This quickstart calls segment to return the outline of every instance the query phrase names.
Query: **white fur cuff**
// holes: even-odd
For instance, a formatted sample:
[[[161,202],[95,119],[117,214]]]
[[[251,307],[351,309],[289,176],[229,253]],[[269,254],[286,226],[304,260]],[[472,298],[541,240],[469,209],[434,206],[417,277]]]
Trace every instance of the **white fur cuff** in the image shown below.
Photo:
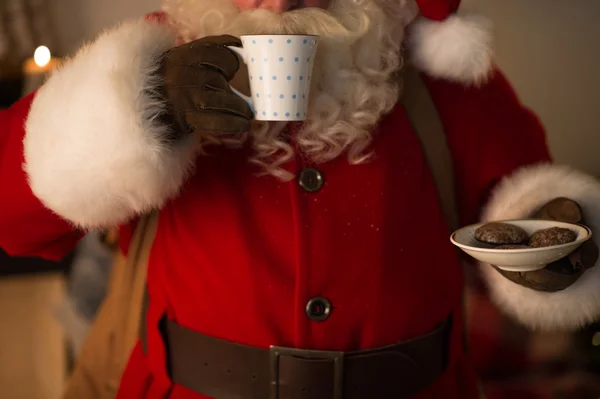
[[[479,84],[485,82],[490,75],[493,66],[492,35],[491,22],[486,18],[475,15],[464,14],[462,15],[452,15],[443,21],[434,21],[422,17],[414,22],[409,38],[409,44],[412,62],[415,66],[431,76],[450,80],[465,84]]]
[[[553,293],[540,292],[515,284],[501,275],[490,266],[484,264],[481,269],[490,289],[492,299],[503,309],[529,327],[542,330],[573,330],[600,319],[600,264],[585,272],[581,278],[565,290]],[[593,177],[564,166],[549,165],[545,164],[522,169],[500,183],[483,215],[483,221],[503,220],[526,217],[532,214],[549,201],[557,197],[565,197],[573,200],[581,205],[586,223],[596,235],[595,239],[597,244],[600,232],[600,182]]]
[[[90,228],[120,223],[137,214],[162,205],[164,201],[178,192],[192,159],[191,143],[166,144],[164,138],[169,128],[155,120],[164,107],[154,93],[159,83],[157,72],[160,55],[175,44],[175,36],[169,27],[145,20],[125,23],[104,33],[93,43],[82,48],[76,55],[57,71],[37,93],[26,122],[26,135],[24,141],[25,167],[33,193],[52,211],[81,227]]]

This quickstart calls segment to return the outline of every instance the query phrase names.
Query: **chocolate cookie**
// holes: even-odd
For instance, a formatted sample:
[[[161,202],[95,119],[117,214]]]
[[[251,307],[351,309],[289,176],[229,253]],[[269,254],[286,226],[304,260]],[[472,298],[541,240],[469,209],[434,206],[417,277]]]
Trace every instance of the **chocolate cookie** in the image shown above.
[[[552,246],[564,244],[572,242],[576,240],[577,234],[573,231],[565,228],[555,227],[550,228],[538,231],[533,234],[529,242],[530,246],[535,248]]]
[[[475,232],[475,238],[479,241],[490,244],[499,245],[516,244],[520,244],[527,241],[528,237],[527,233],[521,228],[517,226],[505,223],[494,222],[488,223],[478,228]]]
[[[503,249],[507,250],[512,249],[525,249],[532,248],[527,245],[502,245],[495,248],[498,249]]]

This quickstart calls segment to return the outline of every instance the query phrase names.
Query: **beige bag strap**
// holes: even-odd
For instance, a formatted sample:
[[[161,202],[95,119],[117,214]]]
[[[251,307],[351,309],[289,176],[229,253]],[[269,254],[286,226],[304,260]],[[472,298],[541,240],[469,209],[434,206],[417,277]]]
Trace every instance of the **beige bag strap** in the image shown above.
[[[147,269],[149,257],[156,233],[158,221],[158,215],[156,211],[140,218],[128,250],[128,254],[126,258],[126,273],[130,274],[127,278],[123,278],[122,282],[130,285],[119,291],[122,293],[122,300],[129,300],[129,302],[120,302],[129,304],[131,311],[121,315],[123,316],[122,324],[125,328],[125,346],[122,353],[129,353],[133,348],[139,337],[140,331],[140,326],[143,325],[141,310],[144,305],[146,288]],[[125,291],[129,291],[128,295]]]
[[[148,259],[157,227],[157,213],[151,213],[140,218],[131,241],[127,257],[118,252],[112,267],[107,294],[90,329],[74,370],[70,378],[63,399],[113,399],[116,394],[122,374],[131,352],[138,339],[142,304],[145,290]]]
[[[456,205],[454,178],[451,156],[447,142],[444,128],[434,103],[425,84],[419,74],[414,68],[408,66],[403,69],[402,77],[403,81],[401,99],[403,105],[414,129],[421,142],[429,168],[437,187],[441,205],[449,227],[453,231],[458,228],[459,223]]]

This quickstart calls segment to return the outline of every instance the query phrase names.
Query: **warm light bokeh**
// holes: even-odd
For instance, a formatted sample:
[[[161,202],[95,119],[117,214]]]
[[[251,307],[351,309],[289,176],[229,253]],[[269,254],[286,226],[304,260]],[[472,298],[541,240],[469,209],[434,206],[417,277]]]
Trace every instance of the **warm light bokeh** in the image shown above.
[[[40,67],[44,67],[45,66],[50,62],[51,58],[51,53],[47,46],[40,46],[35,50],[34,55],[34,60],[36,64]]]

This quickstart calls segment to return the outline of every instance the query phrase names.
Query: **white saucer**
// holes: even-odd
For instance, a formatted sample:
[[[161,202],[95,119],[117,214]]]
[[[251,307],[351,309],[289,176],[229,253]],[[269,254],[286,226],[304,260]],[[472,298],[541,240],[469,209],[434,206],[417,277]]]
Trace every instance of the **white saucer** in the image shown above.
[[[496,249],[492,246],[478,241],[474,237],[475,231],[485,223],[468,226],[455,231],[450,238],[452,243],[477,260],[494,265],[501,269],[514,272],[540,270],[548,264],[567,256],[592,237],[592,231],[586,226],[568,223],[545,220],[529,220],[520,220],[498,221],[504,223],[515,225],[521,227],[530,235],[539,230],[555,227],[567,228],[577,233],[577,238],[574,242],[550,247],[518,249]]]

